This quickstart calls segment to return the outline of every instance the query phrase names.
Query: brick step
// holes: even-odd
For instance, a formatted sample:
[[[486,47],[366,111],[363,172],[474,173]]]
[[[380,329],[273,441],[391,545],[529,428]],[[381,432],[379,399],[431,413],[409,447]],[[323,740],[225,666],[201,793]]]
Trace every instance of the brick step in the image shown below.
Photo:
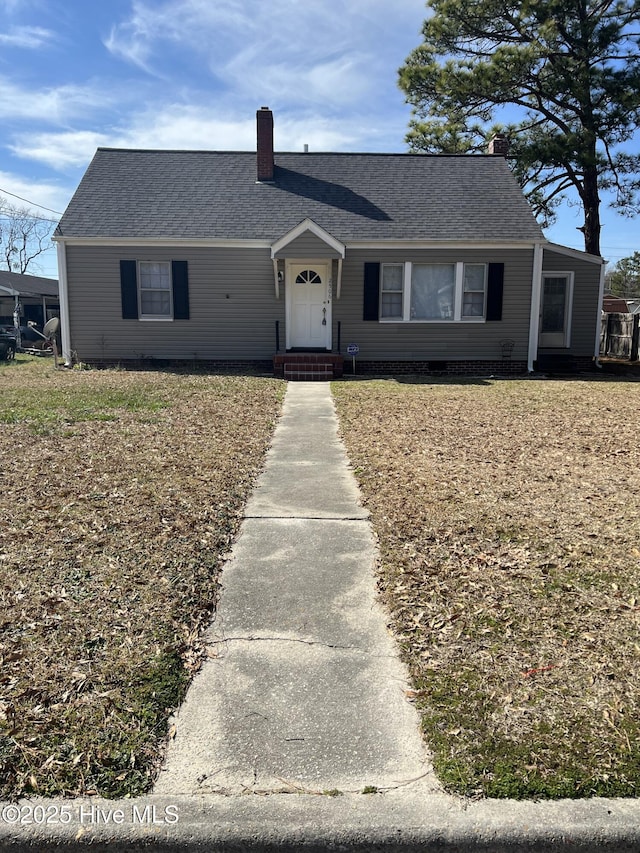
[[[273,358],[274,375],[289,380],[309,381],[318,380],[329,380],[340,378],[343,374],[343,356],[337,353],[323,352],[308,353],[302,352],[298,353],[277,353]]]
[[[290,362],[284,365],[284,379],[292,381],[326,381],[334,378],[334,369],[332,364],[328,363]]]

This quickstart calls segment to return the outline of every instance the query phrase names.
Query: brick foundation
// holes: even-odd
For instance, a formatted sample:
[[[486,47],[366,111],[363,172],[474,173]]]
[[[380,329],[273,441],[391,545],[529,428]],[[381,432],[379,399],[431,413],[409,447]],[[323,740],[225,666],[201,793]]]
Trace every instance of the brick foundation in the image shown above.
[[[170,370],[187,373],[194,372],[256,374],[255,373],[272,375],[273,371],[272,360],[212,360],[148,358],[140,359],[94,359],[88,358],[81,363],[96,369],[120,368],[127,370]]]
[[[352,375],[352,358],[332,353],[287,353],[275,355],[272,360],[178,360],[151,358],[139,359],[88,359],[82,363],[98,369],[117,367],[134,370],[174,370],[178,372],[206,372],[268,374],[289,380],[330,380]],[[356,375],[383,375],[480,376],[520,376],[527,374],[527,361],[505,360],[459,360],[390,361],[356,359]],[[589,357],[574,357],[567,360],[560,360],[555,366],[541,361],[534,366],[538,372],[551,374],[571,374],[593,372],[595,368],[594,360]]]
[[[527,374],[527,363],[523,361],[511,361],[507,360],[485,361],[475,360],[461,361],[445,360],[405,361],[386,361],[356,360],[356,374],[407,375],[415,374],[440,376],[445,375],[458,375],[465,376],[481,375],[512,376]],[[351,371],[350,359],[345,366],[345,375],[349,375]]]

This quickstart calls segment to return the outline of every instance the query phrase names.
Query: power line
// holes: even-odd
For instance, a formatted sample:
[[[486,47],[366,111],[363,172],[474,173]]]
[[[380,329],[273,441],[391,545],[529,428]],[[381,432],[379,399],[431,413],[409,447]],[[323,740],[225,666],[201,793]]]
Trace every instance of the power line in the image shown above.
[[[56,223],[60,220],[35,215],[29,213],[27,217],[29,220],[33,220],[52,223]],[[0,219],[12,220],[16,217],[12,215],[0,212]]]
[[[31,201],[20,196],[10,192],[4,189],[0,188],[0,192],[18,199],[29,204],[42,209],[53,213],[57,215],[61,216],[64,215],[60,212],[39,204]],[[45,220],[48,221],[55,221],[53,220]]]

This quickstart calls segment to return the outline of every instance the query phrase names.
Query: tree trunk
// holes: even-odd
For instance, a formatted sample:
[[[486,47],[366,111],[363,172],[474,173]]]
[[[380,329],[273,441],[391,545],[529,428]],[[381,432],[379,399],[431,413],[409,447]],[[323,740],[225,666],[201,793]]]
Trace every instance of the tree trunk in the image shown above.
[[[586,166],[584,173],[583,185],[584,229],[585,252],[601,257],[600,244],[600,234],[601,230],[600,215],[600,202],[598,188],[598,171],[596,166]]]

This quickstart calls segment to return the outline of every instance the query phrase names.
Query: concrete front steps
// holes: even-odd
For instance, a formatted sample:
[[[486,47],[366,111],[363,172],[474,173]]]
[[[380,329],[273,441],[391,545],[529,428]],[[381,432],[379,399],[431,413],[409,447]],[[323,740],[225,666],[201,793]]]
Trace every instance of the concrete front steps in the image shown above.
[[[342,355],[326,352],[309,353],[305,352],[277,354],[273,358],[274,375],[292,381],[326,381],[342,377],[344,359]]]

